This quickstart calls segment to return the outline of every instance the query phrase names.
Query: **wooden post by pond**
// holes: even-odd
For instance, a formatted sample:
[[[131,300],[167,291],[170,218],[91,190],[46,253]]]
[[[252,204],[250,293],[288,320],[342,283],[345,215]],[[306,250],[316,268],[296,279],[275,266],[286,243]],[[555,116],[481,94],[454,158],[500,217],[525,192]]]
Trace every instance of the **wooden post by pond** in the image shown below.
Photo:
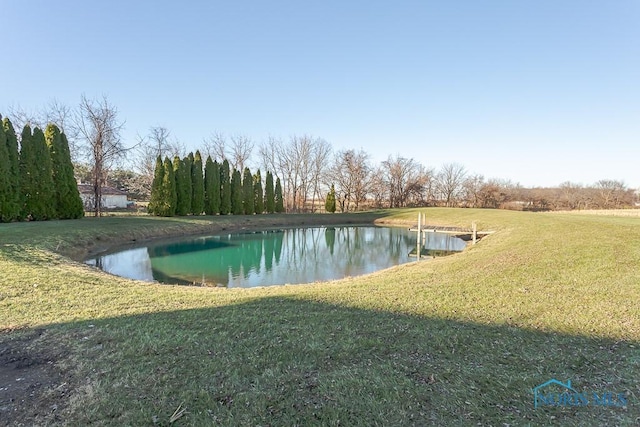
[[[477,226],[475,221],[473,222],[472,223],[472,244],[474,244],[475,246],[477,239]]]
[[[417,260],[420,260],[421,252],[422,235],[421,224],[421,220],[422,214],[418,212],[418,216],[417,237],[417,249],[416,253],[417,257]]]

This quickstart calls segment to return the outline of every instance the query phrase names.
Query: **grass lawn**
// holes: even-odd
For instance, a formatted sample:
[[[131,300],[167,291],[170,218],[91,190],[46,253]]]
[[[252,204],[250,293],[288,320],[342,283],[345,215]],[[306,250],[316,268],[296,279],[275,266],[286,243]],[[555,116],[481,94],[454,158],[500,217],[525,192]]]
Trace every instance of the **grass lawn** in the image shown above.
[[[497,231],[458,255],[406,264],[369,275],[320,284],[247,289],[201,288],[144,283],[113,277],[72,260],[116,244],[170,235],[303,224],[364,223],[411,224],[419,211],[409,209],[347,215],[292,215],[182,218],[124,217],[0,225],[0,425],[329,425],[334,426],[465,425],[604,425],[631,426],[640,424],[640,217],[562,215],[488,210],[424,208],[429,224],[467,226],[474,220],[480,229]],[[590,404],[534,407],[533,388],[553,378],[571,384]],[[564,391],[557,386],[550,386],[545,393]]]

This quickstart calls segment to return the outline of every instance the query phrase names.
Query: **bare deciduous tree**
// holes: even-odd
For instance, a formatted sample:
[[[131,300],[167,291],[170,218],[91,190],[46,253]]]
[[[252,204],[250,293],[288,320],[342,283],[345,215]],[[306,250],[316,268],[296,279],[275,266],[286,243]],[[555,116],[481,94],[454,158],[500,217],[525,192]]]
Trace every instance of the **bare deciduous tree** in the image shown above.
[[[221,162],[228,160],[232,168],[238,170],[243,171],[251,157],[255,145],[248,136],[241,134],[232,135],[228,141],[223,133],[216,131],[211,134],[211,136],[203,141],[203,152],[205,156],[209,156],[213,159]]]
[[[373,203],[376,208],[381,208],[385,206],[385,202],[390,200],[389,191],[389,186],[386,180],[386,171],[385,166],[379,165],[372,171],[371,178],[369,182],[369,192],[373,199]]]
[[[291,137],[289,143],[280,153],[281,165],[288,165],[289,174],[285,174],[288,178],[288,188],[290,192],[290,204],[292,209],[300,211],[308,209],[311,202],[311,211],[315,209],[316,201],[320,199],[320,185],[328,168],[328,162],[332,149],[331,145],[322,138],[315,138],[307,135]]]
[[[600,207],[604,209],[617,208],[621,207],[627,195],[627,189],[625,183],[615,180],[606,179],[596,182],[595,187],[598,192],[598,200]]]
[[[342,212],[348,211],[351,209],[358,210],[361,203],[365,201],[368,192],[371,167],[369,164],[369,154],[362,150],[357,152],[354,150],[342,150],[336,153],[331,169],[329,180],[335,185],[336,191],[336,197]]]
[[[292,210],[297,211],[301,209],[300,198],[306,187],[307,172],[310,160],[309,154],[310,152],[310,138],[303,136],[304,137],[292,136],[287,145],[282,145],[276,152],[276,159],[279,168],[283,176],[283,189],[285,196],[287,206],[287,210]]]
[[[76,139],[78,131],[74,125],[73,120],[75,113],[74,108],[62,103],[56,99],[51,100],[43,113],[44,122],[56,124],[61,131],[64,132],[71,144],[71,139]]]
[[[8,109],[8,117],[10,117],[14,128],[18,130],[17,133],[18,133],[17,137],[20,138],[20,131],[28,124],[34,127],[38,127],[42,129],[46,128],[46,122],[43,118],[41,113],[32,111],[28,111],[19,105],[11,105]]]
[[[442,166],[437,176],[437,187],[445,206],[453,206],[457,199],[462,189],[462,188],[466,174],[466,170],[462,165],[455,163],[449,163]]]
[[[167,157],[172,158],[176,156],[184,157],[185,148],[177,141],[170,141],[171,132],[166,127],[160,126],[154,126],[149,129],[149,133],[143,137],[138,136],[137,155],[132,164],[136,172],[141,176],[135,180],[135,191],[139,194],[145,195],[150,195],[151,187],[154,174],[156,160],[158,157],[163,158]]]
[[[406,190],[407,195],[405,200],[406,205],[423,206],[427,206],[434,201],[435,195],[434,197],[435,174],[433,168],[427,168],[420,164],[418,164],[417,170],[409,183]]]
[[[467,177],[462,184],[462,188],[464,203],[467,207],[473,207],[473,208],[481,206],[481,191],[484,184],[485,184],[484,177],[478,174]]]
[[[204,156],[204,158],[209,157],[213,160],[218,160],[221,164],[224,160],[228,160],[227,151],[227,144],[225,136],[220,132],[217,131],[212,133],[210,137],[204,139],[203,144],[203,148],[202,153]]]
[[[387,160],[382,162],[382,170],[384,171],[385,181],[388,188],[389,207],[401,207],[405,206],[411,193],[419,190],[418,184],[420,179],[421,165],[413,159],[409,159],[396,155],[395,157],[389,156]]]
[[[561,183],[559,188],[560,192],[560,205],[562,209],[569,209],[567,210],[579,209],[582,203],[581,197],[582,189],[581,185],[567,181],[562,183]]]
[[[243,171],[252,154],[254,148],[254,144],[248,136],[240,134],[230,136],[231,144],[229,156],[231,164],[238,170]]]
[[[312,178],[311,176],[313,191],[312,198],[313,202],[312,209],[315,213],[316,204],[315,202],[322,199],[320,186],[323,181],[324,175],[327,169],[332,150],[330,143],[323,139],[318,138],[315,142],[313,153],[312,166]]]
[[[125,123],[118,120],[118,110],[103,95],[102,99],[91,100],[83,95],[75,119],[75,123],[80,139],[84,142],[88,160],[92,170],[93,199],[94,216],[101,216],[102,187],[106,179],[107,172],[116,162],[122,158],[126,151],[121,141],[120,133]]]
[[[301,211],[308,208],[307,204],[312,203],[311,210],[315,210],[315,201],[321,197],[321,184],[324,180],[324,175],[328,165],[328,161],[332,148],[328,142],[320,138],[305,135],[301,136],[292,136],[286,144],[280,139],[272,136],[258,147],[261,166],[266,170],[270,171],[281,180],[284,198],[287,210]]]
[[[513,186],[509,181],[501,181],[497,179],[490,179],[486,181],[479,182],[480,187],[477,194],[477,202],[479,203],[479,207],[488,208],[499,208],[511,199],[512,195],[511,189]]]
[[[281,175],[278,167],[277,154],[283,144],[282,140],[273,136],[269,136],[266,142],[264,142],[258,146],[258,152],[262,169],[266,171],[271,171],[276,176],[280,177]]]

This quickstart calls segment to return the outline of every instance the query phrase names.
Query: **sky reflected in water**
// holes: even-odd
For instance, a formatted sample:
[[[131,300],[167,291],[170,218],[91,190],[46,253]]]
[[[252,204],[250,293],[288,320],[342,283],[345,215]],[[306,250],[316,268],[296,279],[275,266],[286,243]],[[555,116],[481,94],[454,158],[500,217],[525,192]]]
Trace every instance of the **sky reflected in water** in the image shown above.
[[[416,249],[416,234],[404,228],[372,227],[325,227],[292,229],[191,238],[179,242],[159,243],[105,255],[86,262],[115,275],[141,280],[183,284],[205,284],[210,286],[249,287],[307,283],[330,280],[369,273],[414,260],[409,254]],[[430,233],[424,246],[434,254],[463,250],[466,244],[462,240],[443,234]]]

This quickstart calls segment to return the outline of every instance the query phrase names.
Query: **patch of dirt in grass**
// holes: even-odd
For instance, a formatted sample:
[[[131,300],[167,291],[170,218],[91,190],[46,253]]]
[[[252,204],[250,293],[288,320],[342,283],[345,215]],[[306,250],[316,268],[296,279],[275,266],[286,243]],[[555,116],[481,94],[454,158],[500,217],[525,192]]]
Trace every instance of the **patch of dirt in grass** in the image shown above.
[[[0,425],[15,426],[48,425],[62,423],[63,419],[59,415],[69,399],[72,390],[70,377],[58,367],[58,362],[66,356],[65,350],[40,345],[40,338],[47,333],[43,330],[35,330],[24,333],[0,331]]]

